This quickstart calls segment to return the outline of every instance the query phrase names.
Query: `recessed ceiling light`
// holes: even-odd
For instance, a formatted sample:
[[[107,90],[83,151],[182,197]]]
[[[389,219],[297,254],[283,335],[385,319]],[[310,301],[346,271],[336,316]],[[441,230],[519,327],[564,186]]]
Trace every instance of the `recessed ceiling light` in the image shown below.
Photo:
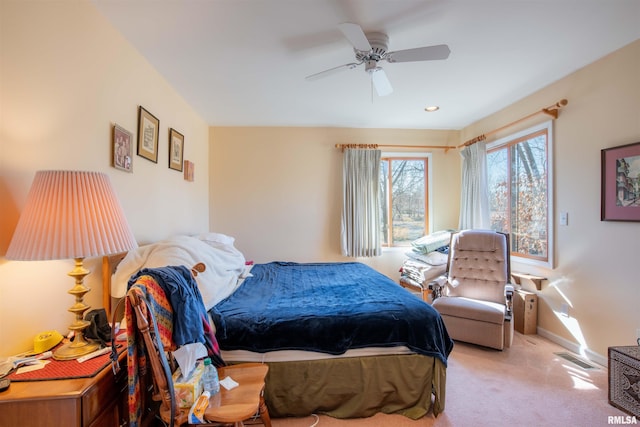
[[[426,108],[425,106],[425,111],[430,112],[434,112],[438,110],[439,110],[440,107],[438,106],[427,106]]]

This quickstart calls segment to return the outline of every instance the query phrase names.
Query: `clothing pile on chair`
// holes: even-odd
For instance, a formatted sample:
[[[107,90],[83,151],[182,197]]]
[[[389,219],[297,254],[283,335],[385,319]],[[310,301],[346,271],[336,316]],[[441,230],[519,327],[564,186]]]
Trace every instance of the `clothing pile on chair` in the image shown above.
[[[142,268],[128,280],[128,293],[133,292],[146,302],[140,306],[141,312],[150,324],[154,324],[152,334],[157,335],[165,351],[173,351],[186,344],[199,342],[203,344],[207,351],[207,355],[218,368],[225,365],[220,354],[220,349],[200,292],[192,272],[184,266],[169,266],[156,268]],[[145,343],[137,322],[131,301],[126,296],[125,313],[127,332],[127,363],[129,396],[128,401],[130,426],[137,427],[142,417],[140,375],[145,373],[148,368]]]
[[[448,258],[448,248],[451,234],[454,230],[442,230],[425,236],[412,242],[412,250],[406,253],[407,257],[403,263],[401,270],[400,284],[404,287],[408,289],[421,292],[422,300],[429,301],[428,283],[446,272],[446,266]]]

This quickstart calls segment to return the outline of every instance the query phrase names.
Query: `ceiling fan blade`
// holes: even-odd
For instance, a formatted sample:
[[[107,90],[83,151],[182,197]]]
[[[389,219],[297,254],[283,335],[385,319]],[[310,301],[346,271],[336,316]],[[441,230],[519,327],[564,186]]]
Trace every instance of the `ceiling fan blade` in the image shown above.
[[[356,67],[362,63],[350,63],[331,68],[305,77],[306,80],[311,81],[319,79],[327,76],[342,70],[343,69],[352,69]]]
[[[396,62],[409,62],[416,61],[439,60],[447,59],[450,53],[450,48],[445,44],[438,45],[416,48],[397,51],[387,53],[384,59],[391,63]]]
[[[357,51],[362,51],[369,52],[372,48],[364,32],[360,26],[356,24],[347,22],[338,25],[339,28],[344,35],[354,47]]]
[[[378,95],[379,96],[385,96],[390,94],[394,91],[383,69],[378,67],[370,71],[372,81]]]

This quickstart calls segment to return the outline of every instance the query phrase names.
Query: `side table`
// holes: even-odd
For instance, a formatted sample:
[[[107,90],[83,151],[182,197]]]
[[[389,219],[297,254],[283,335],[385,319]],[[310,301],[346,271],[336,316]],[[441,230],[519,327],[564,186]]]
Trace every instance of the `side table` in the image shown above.
[[[634,346],[608,347],[609,381],[609,403],[619,409],[631,415],[640,417],[640,346]]]
[[[116,427],[129,425],[128,414],[128,391],[126,361],[126,351],[120,354],[120,362],[122,369],[114,376],[110,363],[92,377],[84,378],[29,381],[13,381],[8,390],[0,392],[0,427],[56,427],[60,426],[71,427]],[[142,425],[149,426],[155,417],[150,407]],[[150,394],[145,401],[145,405],[153,405]],[[145,376],[145,384],[149,384]]]
[[[401,276],[399,280],[399,284],[403,287],[412,291],[419,291],[422,299],[424,302],[431,303],[431,295],[432,291],[428,287],[428,283],[419,283],[405,276]]]
[[[67,426],[72,427],[105,426],[119,426],[126,422],[127,412],[122,413],[122,409],[126,407],[126,387],[127,383],[126,370],[115,377],[109,364],[93,377],[85,378],[19,382],[14,380],[8,389],[0,394],[0,427],[29,426]]]

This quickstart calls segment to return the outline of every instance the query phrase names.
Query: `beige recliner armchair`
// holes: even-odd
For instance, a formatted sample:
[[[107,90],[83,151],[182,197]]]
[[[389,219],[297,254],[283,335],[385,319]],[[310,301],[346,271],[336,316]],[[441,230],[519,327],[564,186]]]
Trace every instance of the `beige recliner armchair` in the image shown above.
[[[465,230],[452,234],[446,275],[441,277],[430,283],[429,287],[432,291],[433,306],[441,315],[451,338],[461,341],[476,344],[501,350],[511,346],[513,337],[512,302],[514,287],[510,283],[510,252],[508,235],[488,230]]]

